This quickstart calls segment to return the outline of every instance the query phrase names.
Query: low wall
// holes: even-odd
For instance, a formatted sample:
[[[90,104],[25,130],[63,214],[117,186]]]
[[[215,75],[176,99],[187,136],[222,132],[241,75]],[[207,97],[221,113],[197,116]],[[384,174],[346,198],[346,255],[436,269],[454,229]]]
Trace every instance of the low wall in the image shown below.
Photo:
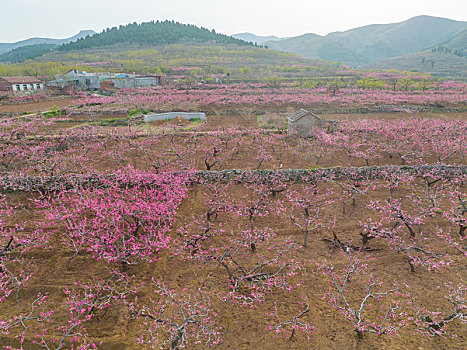
[[[303,169],[257,170],[195,171],[188,175],[191,183],[218,182],[228,182],[233,181],[239,183],[251,182],[252,176],[266,180],[279,176],[283,182],[304,183],[326,180],[327,179],[344,180],[382,179],[392,174],[404,174],[416,176],[428,176],[432,178],[449,178],[467,176],[467,165],[458,166],[450,165],[425,165],[421,166],[388,166],[366,167],[335,167],[309,170]],[[0,176],[0,191],[4,192],[25,191],[53,191],[72,188],[77,186],[94,187],[105,186],[106,181],[119,181],[115,174],[102,174],[80,175],[72,174],[64,176],[48,177],[34,177],[14,176],[5,174]],[[137,180],[126,180],[121,182],[125,186],[137,184]],[[146,183],[151,183],[151,176],[148,176]]]
[[[268,170],[235,170],[213,171],[198,171],[193,174],[192,181],[207,182],[221,182],[234,181],[240,183],[244,183],[249,182],[252,176],[266,179],[274,177],[280,177],[283,182],[302,183],[326,180],[326,179],[341,180],[385,179],[392,174],[403,174],[417,176],[429,176],[445,178],[449,178],[463,176],[467,176],[467,166],[463,165],[458,166],[452,165],[424,165],[422,166],[396,166],[340,167],[318,168],[309,170],[307,169],[290,169]]]

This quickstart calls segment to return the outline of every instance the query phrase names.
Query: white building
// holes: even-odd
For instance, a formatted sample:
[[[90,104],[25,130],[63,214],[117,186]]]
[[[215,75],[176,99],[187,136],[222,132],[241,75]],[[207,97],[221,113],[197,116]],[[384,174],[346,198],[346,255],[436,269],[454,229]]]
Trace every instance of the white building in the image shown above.
[[[44,83],[35,77],[30,77],[18,76],[16,77],[0,77],[0,91],[13,91],[17,92],[22,91],[29,91],[44,90]]]

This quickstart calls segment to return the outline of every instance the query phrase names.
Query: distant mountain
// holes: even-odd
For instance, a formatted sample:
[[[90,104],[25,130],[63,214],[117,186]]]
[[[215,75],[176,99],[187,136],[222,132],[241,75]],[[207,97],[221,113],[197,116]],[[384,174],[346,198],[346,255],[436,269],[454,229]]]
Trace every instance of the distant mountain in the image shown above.
[[[250,45],[249,43],[223,34],[218,34],[215,31],[189,24],[184,24],[173,21],[152,21],[139,24],[135,22],[127,25],[112,28],[108,28],[102,32],[91,37],[82,38],[59,47],[58,50],[64,51],[86,49],[96,47],[101,47],[126,43],[135,43],[157,45],[175,44],[189,42],[205,43],[210,42],[225,44]]]
[[[321,37],[319,35],[311,33],[307,33],[296,37],[292,37],[278,41],[268,41],[263,44],[267,45],[271,49],[281,51],[285,51],[294,52],[299,47],[305,47],[311,43],[314,40]]]
[[[92,36],[97,33],[92,30],[82,30],[77,34],[69,38],[63,39],[39,38],[32,38],[21,41],[14,43],[0,43],[0,54],[8,52],[21,47],[42,44],[56,45],[60,45],[78,40],[78,39],[83,38],[87,36]]]
[[[317,58],[332,61],[337,61],[357,67],[399,56],[410,54],[450,40],[467,28],[467,22],[456,21],[443,18],[427,16],[418,16],[402,22],[389,24],[375,24],[340,32],[331,33],[325,36],[319,36],[315,34],[308,34],[279,41],[270,41],[263,43],[273,49],[297,53],[308,58]]]
[[[467,80],[467,29],[466,29],[451,39],[440,44],[436,45],[429,49],[369,64],[364,68],[373,68],[380,69],[393,68],[401,70],[408,70],[417,71],[434,75],[465,80]]]
[[[250,33],[246,32],[244,33],[240,33],[232,35],[232,37],[249,42],[256,43],[259,45],[261,45],[267,41],[276,41],[285,39],[286,38],[281,38],[273,35],[267,36],[260,36]]]

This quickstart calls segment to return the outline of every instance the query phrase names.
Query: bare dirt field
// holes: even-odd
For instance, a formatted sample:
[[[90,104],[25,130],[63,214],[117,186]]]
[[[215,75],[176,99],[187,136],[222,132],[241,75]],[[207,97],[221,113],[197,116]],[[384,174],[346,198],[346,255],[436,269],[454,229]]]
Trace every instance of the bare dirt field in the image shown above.
[[[213,305],[218,312],[217,321],[222,330],[223,343],[214,347],[220,349],[421,349],[464,349],[467,334],[461,325],[454,329],[459,336],[453,339],[423,337],[408,328],[391,337],[370,335],[358,340],[352,327],[336,314],[322,298],[326,288],[326,281],[318,271],[317,263],[328,260],[343,262],[343,254],[321,239],[332,238],[332,232],[325,230],[317,230],[311,235],[309,248],[298,248],[294,257],[303,262],[306,270],[299,278],[300,288],[291,293],[277,289],[269,293],[265,302],[258,308],[245,307],[217,300],[217,294],[228,289],[228,279],[224,271],[214,264],[204,265],[180,260],[171,254],[163,253],[155,264],[142,263],[137,266],[129,267],[128,274],[136,276],[136,280],[145,284],[138,292],[139,301],[147,300],[151,292],[151,278],[162,279],[174,290],[195,290],[201,287],[213,301]],[[106,277],[106,264],[94,260],[91,255],[83,252],[72,261],[70,270],[66,270],[66,262],[71,253],[61,249],[58,240],[50,250],[33,250],[25,255],[37,265],[36,273],[26,289],[22,290],[18,303],[5,304],[12,309],[38,292],[49,293],[51,302],[57,305],[63,305],[65,301],[63,286],[72,286],[75,281],[87,281],[95,277]],[[384,279],[396,280],[400,284],[411,285],[411,293],[418,296],[418,302],[430,305],[444,305],[443,297],[437,294],[436,286],[449,279],[467,278],[464,260],[460,259],[454,262],[448,271],[430,272],[421,268],[414,273],[410,273],[409,266],[403,256],[387,249],[385,245],[375,241],[369,245],[380,250],[368,254],[377,261],[375,272]],[[99,349],[145,349],[134,344],[134,339],[138,337],[140,327],[123,306],[97,312],[95,318],[86,326],[90,337],[103,342]],[[305,294],[311,309],[307,318],[316,329],[310,340],[299,335],[289,340],[275,337],[265,327],[265,313],[268,308],[272,308],[275,300],[284,317],[293,316],[300,308],[298,303]],[[359,242],[359,221],[368,214],[367,206],[370,201],[385,198],[387,190],[381,189],[359,199],[354,206],[349,206],[344,214],[338,204],[326,210],[326,215],[338,222],[334,229],[343,241]],[[202,185],[190,188],[189,195],[183,202],[176,216],[174,228],[189,227],[193,217],[201,217],[206,209],[203,198],[207,191]],[[291,236],[297,244],[302,244],[302,232],[279,216],[270,215],[255,220],[255,228],[270,227],[277,233],[275,241]],[[16,223],[24,224],[25,220],[31,225],[31,219],[41,220],[40,212],[31,213],[29,198],[37,197],[21,193],[8,195],[9,200],[21,207]],[[248,220],[227,212],[221,214],[213,223],[222,225],[226,232],[247,226]],[[53,320],[49,325],[50,329],[65,323],[68,317],[66,309],[62,306],[57,309]],[[236,185],[230,190],[235,199],[247,196],[248,192],[243,185]],[[2,344],[16,344],[12,339],[2,337]],[[252,251],[244,259],[253,259],[256,253]],[[203,345],[189,345],[193,349],[204,349]],[[27,349],[39,349],[28,342]],[[395,194],[399,197],[403,195],[402,191]]]
[[[258,126],[256,116],[225,115],[217,116],[208,116],[207,120],[206,125],[203,129],[210,130],[215,130],[219,129],[235,127],[244,128],[257,128]]]
[[[20,103],[4,105],[0,105],[0,113],[15,113],[34,112],[38,112],[42,111],[49,110],[54,106],[60,107],[65,107],[73,105],[76,99],[56,99],[54,100],[50,100],[38,102],[24,103]]]

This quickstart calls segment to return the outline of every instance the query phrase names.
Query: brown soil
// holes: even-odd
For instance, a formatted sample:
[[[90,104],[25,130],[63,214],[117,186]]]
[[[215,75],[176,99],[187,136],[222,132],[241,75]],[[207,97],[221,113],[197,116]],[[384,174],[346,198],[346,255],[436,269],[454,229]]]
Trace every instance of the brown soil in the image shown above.
[[[49,110],[54,106],[61,107],[66,107],[74,104],[75,100],[73,99],[58,99],[56,100],[52,100],[37,102],[16,104],[0,105],[0,113],[14,113],[35,112]]]
[[[180,117],[181,116],[178,116],[172,120],[165,122],[169,124],[174,124],[178,126],[184,126],[192,124],[190,122],[190,121]]]
[[[253,128],[257,128],[258,126],[256,116],[252,115],[251,116],[237,115],[212,115],[207,117],[206,125],[202,127],[202,130],[215,130],[236,127],[248,129]]]
[[[457,333],[458,338],[448,339],[423,337],[409,328],[402,330],[392,337],[369,335],[360,340],[356,336],[353,328],[322,299],[327,283],[322,275],[316,271],[316,263],[326,259],[340,265],[344,256],[321,239],[330,237],[330,232],[318,230],[311,235],[309,248],[297,250],[295,258],[303,262],[307,270],[300,278],[300,288],[291,293],[275,290],[268,294],[266,302],[255,309],[218,301],[217,294],[227,290],[227,281],[225,271],[213,265],[198,265],[183,261],[167,252],[161,254],[160,260],[152,264],[143,263],[129,269],[129,274],[134,274],[138,282],[145,282],[145,286],[138,291],[138,299],[146,302],[151,293],[150,280],[161,278],[172,288],[180,292],[184,290],[195,291],[200,287],[213,299],[212,307],[218,311],[217,323],[222,329],[223,343],[215,349],[460,349],[464,349],[467,333],[464,327],[458,325],[450,329]],[[18,303],[6,303],[6,310],[16,310],[23,301],[29,300],[39,292],[48,292],[57,312],[49,325],[50,329],[66,322],[67,314],[63,290],[65,286],[72,288],[75,281],[89,281],[94,277],[105,277],[105,264],[97,262],[88,254],[83,252],[72,261],[70,271],[66,270],[66,261],[69,254],[55,241],[50,250],[36,250],[26,254],[37,266],[36,273],[29,285],[21,290]],[[368,254],[376,260],[376,273],[386,279],[411,286],[411,293],[417,296],[417,301],[433,308],[448,308],[436,287],[446,280],[467,279],[465,260],[453,253],[456,261],[449,269],[438,272],[429,272],[422,268],[411,274],[406,260],[400,255],[389,250],[382,242],[374,241],[369,245],[382,250]],[[129,318],[128,310],[119,306],[97,314],[87,326],[91,338],[104,342],[98,349],[146,349],[135,344],[134,340],[141,331],[136,321]],[[316,329],[309,342],[303,335],[298,334],[291,340],[276,338],[266,329],[267,311],[276,302],[284,319],[294,316],[301,307],[297,304],[304,296],[310,305],[310,311],[304,320],[311,322]],[[325,214],[337,220],[335,230],[341,240],[359,243],[358,222],[368,215],[367,205],[370,200],[386,198],[387,190],[381,189],[359,199],[354,207],[350,205],[344,214],[338,204],[327,209]],[[205,209],[203,202],[205,188],[198,186],[191,189],[188,197],[183,203],[176,217],[175,227],[189,227],[193,217],[201,217]],[[302,241],[302,234],[286,220],[276,215],[255,219],[255,227],[271,227],[276,231],[278,239],[292,235],[299,245]],[[24,206],[17,218],[19,222],[31,225],[31,219],[37,220],[41,216],[37,212],[31,217],[31,209],[27,209],[27,194],[13,194],[8,197],[10,201]],[[223,213],[215,221],[222,224],[226,233],[244,226],[248,221],[229,213]],[[231,192],[236,199],[246,196],[248,192],[243,185],[235,185]],[[3,345],[16,344],[11,337],[2,337],[0,341]],[[39,349],[28,342],[26,349]],[[205,347],[190,345],[189,349],[202,349]],[[403,190],[395,195],[404,196]]]
[[[150,125],[156,127],[162,126],[165,122],[162,120],[157,120],[152,122],[151,121]]]

